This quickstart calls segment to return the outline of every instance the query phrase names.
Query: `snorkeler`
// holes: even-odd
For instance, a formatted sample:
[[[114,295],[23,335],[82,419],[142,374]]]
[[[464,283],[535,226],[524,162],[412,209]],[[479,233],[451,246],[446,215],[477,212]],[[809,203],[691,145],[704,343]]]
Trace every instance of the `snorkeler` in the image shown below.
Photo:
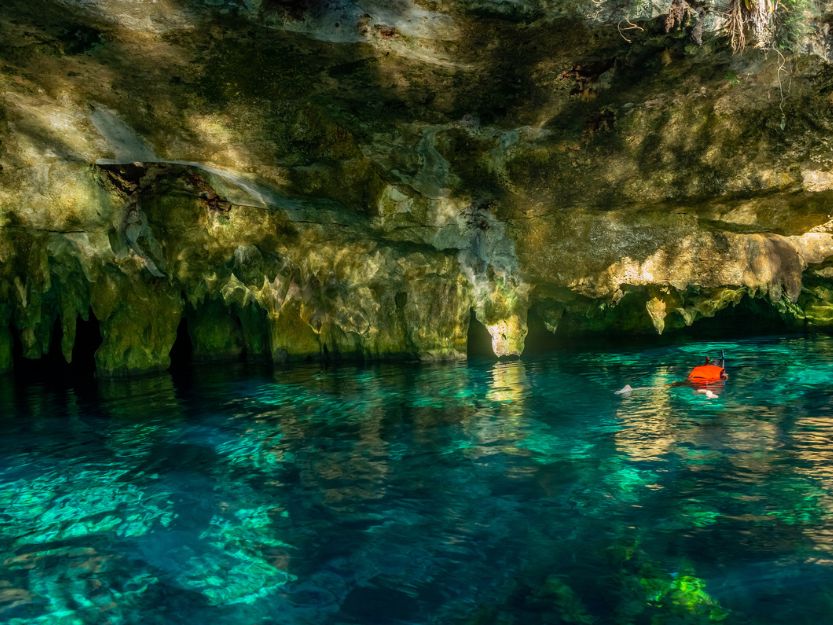
[[[694,387],[697,393],[703,394],[708,399],[714,399],[719,396],[707,387],[722,384],[729,376],[725,369],[725,355],[720,360],[720,365],[714,364],[707,355],[703,364],[695,367],[690,372],[685,381],[677,381],[666,385],[671,387],[686,386]],[[615,395],[626,396],[630,395],[633,391],[651,387],[634,388],[627,383],[623,388],[615,391]]]

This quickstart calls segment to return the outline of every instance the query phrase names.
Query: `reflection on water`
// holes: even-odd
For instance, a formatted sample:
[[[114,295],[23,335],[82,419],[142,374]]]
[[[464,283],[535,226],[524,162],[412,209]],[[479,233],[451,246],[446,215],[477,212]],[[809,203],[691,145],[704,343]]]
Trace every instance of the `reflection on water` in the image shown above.
[[[674,446],[674,427],[669,380],[673,378],[666,369],[658,368],[657,372],[648,379],[645,388],[622,398],[621,404],[617,410],[617,417],[623,426],[615,435],[617,448],[628,455],[632,460],[641,461],[658,460]]]
[[[830,339],[760,339],[734,343],[692,344],[646,350],[572,352],[541,359],[468,365],[319,368],[196,370],[186,379],[161,376],[86,386],[0,384],[0,623],[210,623],[215,624],[472,623],[825,623],[833,616],[833,345]],[[726,349],[731,379],[715,400],[675,385],[705,351]],[[612,394],[626,383],[638,389],[627,397]]]

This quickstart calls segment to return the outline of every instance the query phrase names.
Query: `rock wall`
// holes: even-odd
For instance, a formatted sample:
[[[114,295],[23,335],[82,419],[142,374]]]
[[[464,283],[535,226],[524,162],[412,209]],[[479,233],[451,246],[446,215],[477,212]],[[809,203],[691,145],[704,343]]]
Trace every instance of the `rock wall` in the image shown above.
[[[779,12],[766,42],[748,31],[748,49],[735,55],[727,29],[732,3],[616,0],[528,1],[474,0],[371,1],[253,0],[234,2],[99,0],[8,1],[0,11],[0,371],[19,357],[36,359],[57,348],[71,361],[78,319],[95,319],[102,338],[94,359],[101,375],[165,369],[179,332],[186,328],[195,358],[464,358],[471,314],[489,330],[495,355],[518,355],[524,350],[531,310],[557,338],[601,334],[678,332],[749,302],[793,328],[833,328],[833,145],[833,68],[830,64],[831,3],[792,1],[788,24]]]

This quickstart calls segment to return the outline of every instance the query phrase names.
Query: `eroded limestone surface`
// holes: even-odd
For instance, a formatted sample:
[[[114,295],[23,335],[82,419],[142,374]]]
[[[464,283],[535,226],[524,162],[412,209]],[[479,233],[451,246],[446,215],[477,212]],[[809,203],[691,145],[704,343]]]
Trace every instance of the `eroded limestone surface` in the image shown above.
[[[733,55],[725,30],[727,2],[689,2],[681,20],[667,18],[676,2],[427,0],[313,2],[309,1],[53,0],[35,3],[12,0],[0,7],[0,368],[10,368],[14,352],[35,360],[56,347],[72,359],[77,320],[95,319],[103,340],[94,357],[102,375],[167,368],[178,331],[186,327],[195,358],[465,358],[471,313],[488,330],[495,355],[519,355],[525,347],[530,310],[556,338],[596,333],[669,333],[749,304],[793,327],[833,328],[833,67],[829,64],[831,3],[794,4],[789,37]]]

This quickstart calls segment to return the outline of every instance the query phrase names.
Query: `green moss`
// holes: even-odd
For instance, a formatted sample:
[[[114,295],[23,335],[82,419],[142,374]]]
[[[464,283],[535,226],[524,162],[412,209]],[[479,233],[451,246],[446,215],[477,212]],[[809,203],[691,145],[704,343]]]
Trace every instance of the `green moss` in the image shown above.
[[[9,329],[7,325],[0,325],[0,373],[4,373],[12,368],[12,337]]]
[[[659,612],[652,618],[652,623],[668,623],[670,618],[685,619],[684,622],[703,623],[723,622],[730,614],[716,602],[706,590],[705,581],[691,574],[678,574],[673,576],[643,577],[640,581],[648,603]]]
[[[543,587],[537,592],[537,598],[547,601],[551,601],[559,618],[559,622],[567,624],[590,625],[597,621],[590,615],[580,598],[566,582],[555,576],[551,576],[546,579]]]
[[[798,52],[801,41],[806,34],[809,28],[805,12],[812,8],[810,0],[780,0],[777,4],[777,10],[774,17],[775,31],[775,43],[778,48],[786,52]]]
[[[108,276],[92,285],[92,310],[100,322],[102,343],[95,355],[97,370],[104,375],[120,375],[146,372],[166,369],[170,364],[170,352],[174,344],[183,309],[183,302],[178,292],[162,282],[148,282],[135,278],[131,279],[121,276]]]
[[[240,322],[223,303],[215,300],[210,300],[195,307],[189,307],[186,313],[187,325],[193,349],[193,356],[197,361],[219,360],[239,358],[244,353],[245,343]]]
[[[242,306],[234,306],[235,315],[239,323],[244,347],[247,358],[251,359],[268,358],[270,354],[270,334],[267,314],[263,309],[253,304]]]
[[[797,304],[804,315],[804,319],[809,326],[820,329],[833,328],[833,285],[817,278],[809,278],[806,282],[799,297]]]
[[[300,304],[296,302],[287,303],[274,315],[270,316],[271,346],[272,357],[274,362],[283,362],[290,360],[309,358],[319,358],[321,351],[321,344],[318,335],[309,324],[301,318]]]
[[[66,362],[71,362],[76,332],[77,318],[87,319],[90,307],[90,301],[89,288],[86,277],[77,259],[73,258],[62,258],[60,263],[53,263],[58,265],[52,269],[52,288],[56,300],[61,329],[61,350]]]
[[[47,237],[39,234],[30,234],[23,231],[15,231],[12,240],[17,252],[14,258],[13,276],[8,291],[11,295],[9,302],[14,302],[12,319],[14,326],[19,331],[23,358],[34,359],[39,358],[48,352],[54,324],[57,314],[55,297],[51,289],[51,279],[47,249]]]

